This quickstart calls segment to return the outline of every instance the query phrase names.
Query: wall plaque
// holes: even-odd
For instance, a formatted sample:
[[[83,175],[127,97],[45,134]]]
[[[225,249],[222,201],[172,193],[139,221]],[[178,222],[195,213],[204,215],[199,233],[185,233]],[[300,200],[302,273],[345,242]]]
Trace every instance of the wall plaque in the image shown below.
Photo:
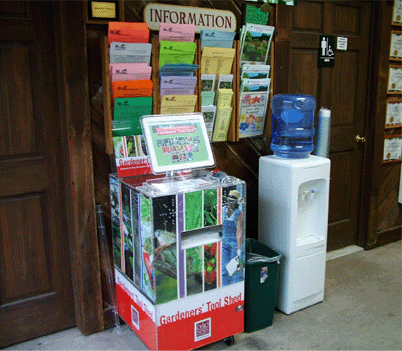
[[[107,23],[111,21],[122,21],[124,18],[124,5],[123,0],[103,0],[95,1],[88,0],[84,1],[85,6],[86,20],[87,23]]]
[[[209,29],[235,33],[237,24],[235,15],[231,11],[206,8],[201,8],[185,6],[160,4],[154,3],[148,3],[144,10],[144,22],[146,22],[151,30],[159,30],[159,23],[188,24],[194,24],[196,27],[196,32],[200,33],[201,29]]]

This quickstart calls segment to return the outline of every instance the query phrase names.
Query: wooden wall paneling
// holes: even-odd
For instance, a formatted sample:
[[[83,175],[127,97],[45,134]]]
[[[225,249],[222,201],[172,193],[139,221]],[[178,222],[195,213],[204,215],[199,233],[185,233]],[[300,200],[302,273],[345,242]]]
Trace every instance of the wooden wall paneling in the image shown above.
[[[378,15],[373,15],[373,25],[371,30],[376,32],[375,36],[372,32],[371,36],[376,42],[372,44],[379,49],[371,51],[371,71],[369,84],[375,87],[367,98],[371,100],[369,113],[373,116],[368,122],[365,133],[367,141],[364,146],[366,150],[363,161],[362,183],[366,184],[365,189],[362,193],[360,204],[366,204],[361,206],[360,213],[361,222],[358,239],[359,245],[367,249],[375,247],[377,243],[378,199],[378,177],[380,169],[380,165],[377,159],[382,158],[382,152],[377,145],[380,140],[379,135],[379,125],[378,120],[383,112],[380,100],[386,98],[386,86],[387,72],[384,77],[383,65],[384,59],[380,51],[385,49],[386,44],[383,39],[385,28],[382,28],[384,14],[383,7],[379,2],[374,5],[374,12]],[[378,31],[379,27],[382,30]]]
[[[393,167],[398,167],[398,164],[382,164],[383,157],[384,137],[384,130],[386,115],[386,106],[389,95],[387,95],[388,83],[390,39],[393,2],[375,2],[375,22],[371,29],[375,31],[374,41],[373,46],[377,48],[373,52],[372,63],[373,61],[371,76],[373,79],[372,83],[375,87],[373,96],[369,97],[374,102],[371,111],[373,118],[371,119],[366,132],[366,140],[365,147],[369,149],[364,164],[366,177],[362,180],[366,186],[367,191],[363,193],[362,201],[369,201],[369,209],[366,216],[367,230],[367,241],[363,244],[367,248],[372,248],[395,240],[395,231],[399,232],[400,239],[401,225],[397,228],[385,228],[401,218],[400,204],[394,204],[399,207],[399,211],[393,211],[395,219],[390,221],[389,217],[385,222],[382,217],[389,209],[389,204],[394,201],[387,199],[392,193],[384,191],[392,181],[387,175],[389,171]],[[393,177],[398,177],[395,172]]]
[[[56,42],[58,41],[62,75],[65,79],[61,83],[61,92],[60,98],[66,108],[62,112],[66,127],[69,147],[68,151],[71,171],[69,181],[72,203],[70,251],[72,256],[72,265],[76,318],[77,327],[85,335],[97,332],[103,329],[103,313],[97,233],[95,209],[95,199],[93,177],[91,140],[87,71],[86,41],[83,2],[56,2],[56,27],[60,28]]]
[[[103,72],[107,71],[108,63],[109,58],[107,54],[107,25],[92,25],[87,25],[87,43],[88,65],[89,89],[91,124],[92,154],[94,178],[94,187],[96,204],[101,204],[105,220],[106,234],[109,247],[112,247],[110,209],[109,173],[115,173],[115,164],[113,148],[111,144],[111,124],[105,123],[105,115],[111,122],[112,106],[104,107],[104,101],[110,101],[110,94],[105,96],[104,84],[106,78]],[[106,272],[107,263],[112,261],[111,249],[108,257],[104,257],[104,253],[101,249],[99,253],[100,269],[100,275],[102,291],[103,307],[103,318],[104,328],[109,328],[113,326],[114,320],[114,314],[111,305],[111,297],[109,296],[108,279]],[[106,143],[107,139],[110,142],[111,154],[108,154]]]
[[[274,40],[275,44],[275,55],[274,64],[272,68],[275,73],[273,81],[271,82],[274,94],[288,93],[289,71],[289,57],[291,33],[291,12],[290,6],[277,6],[275,9],[275,15],[276,19]]]
[[[143,20],[143,10],[149,1],[147,0],[138,0],[132,1],[124,0],[125,10],[125,21],[130,22],[142,22]]]
[[[239,140],[239,112],[240,114],[239,107],[239,92],[240,86],[239,84],[240,80],[239,75],[240,77],[240,44],[239,40],[234,40],[234,44],[235,54],[233,62],[232,69],[231,73],[233,74],[233,83],[232,88],[234,92],[232,100],[232,106],[233,108],[231,120],[229,127],[228,134],[228,141],[234,142]],[[219,79],[217,76],[217,82]]]
[[[152,49],[151,58],[152,73],[153,89],[153,105],[152,114],[160,114],[160,91],[159,87],[160,83],[159,74],[159,40],[156,35],[152,35],[151,38]]]
[[[399,182],[401,163],[393,163],[395,164],[384,165],[383,167],[381,183],[379,194],[378,218],[379,218],[377,229],[379,231],[383,231],[397,226],[401,226],[401,218],[400,214],[401,210],[401,206],[398,202]]]

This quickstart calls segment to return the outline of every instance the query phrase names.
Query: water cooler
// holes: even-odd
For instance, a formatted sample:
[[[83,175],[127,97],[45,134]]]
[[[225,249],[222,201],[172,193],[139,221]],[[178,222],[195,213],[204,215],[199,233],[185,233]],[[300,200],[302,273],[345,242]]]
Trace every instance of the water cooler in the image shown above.
[[[276,307],[284,313],[289,314],[319,302],[323,301],[324,293],[326,253],[329,187],[330,163],[329,159],[311,155],[307,158],[293,159],[281,158],[273,155],[260,158],[259,165],[259,241],[275,249],[283,255],[278,281],[277,302]]]
[[[324,300],[324,293],[329,193],[330,159],[309,154],[313,149],[312,139],[314,134],[314,119],[315,99],[308,96],[283,96],[273,102],[273,141],[278,143],[270,148],[276,153],[259,159],[259,240],[282,254],[278,283],[276,308],[287,314],[289,314]]]

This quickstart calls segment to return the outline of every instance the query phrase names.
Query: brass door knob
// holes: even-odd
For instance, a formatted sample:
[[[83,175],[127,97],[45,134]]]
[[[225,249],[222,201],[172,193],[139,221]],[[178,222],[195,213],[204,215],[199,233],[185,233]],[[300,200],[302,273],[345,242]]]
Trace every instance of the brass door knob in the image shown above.
[[[366,142],[366,138],[365,137],[361,137],[358,135],[356,135],[356,142],[364,143]]]

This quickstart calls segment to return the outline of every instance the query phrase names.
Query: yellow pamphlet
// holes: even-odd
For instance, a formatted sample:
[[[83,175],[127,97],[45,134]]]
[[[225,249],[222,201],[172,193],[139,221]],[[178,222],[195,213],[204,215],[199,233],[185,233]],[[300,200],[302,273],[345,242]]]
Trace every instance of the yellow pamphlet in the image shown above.
[[[194,113],[196,105],[197,99],[197,95],[166,95],[161,98],[161,114],[168,114],[189,113]]]
[[[235,54],[235,48],[224,48],[208,47],[204,47],[202,52],[201,63],[201,74],[230,74],[232,69],[233,62]]]

